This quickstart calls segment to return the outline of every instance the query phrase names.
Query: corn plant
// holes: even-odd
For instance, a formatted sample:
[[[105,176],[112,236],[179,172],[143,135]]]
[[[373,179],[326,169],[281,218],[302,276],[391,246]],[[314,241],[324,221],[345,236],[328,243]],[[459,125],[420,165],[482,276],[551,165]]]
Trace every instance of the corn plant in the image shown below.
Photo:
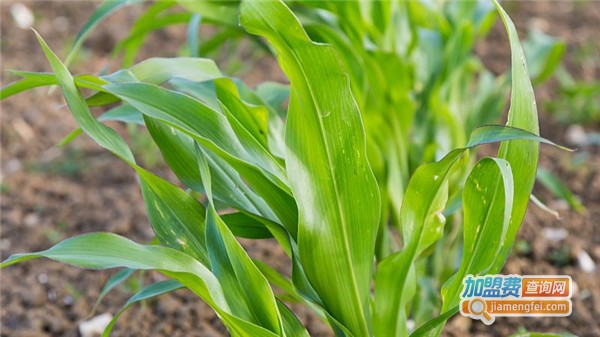
[[[122,310],[137,302],[184,287],[189,289],[213,308],[232,336],[306,336],[310,335],[283,300],[303,303],[329,324],[336,337],[438,336],[446,320],[457,313],[462,278],[468,274],[498,273],[508,257],[528,203],[536,174],[539,142],[552,143],[539,137],[535,99],[524,56],[514,25],[498,3],[493,1],[509,35],[512,65],[510,109],[506,126],[488,125],[474,128],[461,117],[453,125],[470,134],[470,139],[453,143],[443,142],[444,134],[431,134],[436,118],[451,121],[447,104],[471,105],[461,87],[471,77],[452,74],[456,68],[468,65],[449,62],[433,70],[425,62],[434,61],[437,45],[423,46],[423,55],[412,55],[402,33],[419,34],[403,16],[380,25],[379,13],[419,13],[410,2],[401,2],[398,8],[387,8],[385,2],[371,4],[372,20],[364,24],[375,51],[354,50],[364,37],[351,20],[361,20],[358,3],[306,3],[306,8],[323,7],[348,19],[331,26],[312,16],[314,24],[305,23],[315,11],[298,10],[296,15],[283,1],[244,1],[239,4],[209,2],[181,3],[201,12],[224,8],[213,13],[213,19],[230,25],[231,9],[242,28],[275,54],[290,83],[289,88],[269,82],[251,89],[240,81],[223,75],[212,60],[201,58],[152,58],[105,76],[73,75],[38,34],[39,41],[54,73],[15,72],[24,78],[2,89],[2,99],[36,86],[58,85],[80,129],[66,140],[82,132],[132,167],[138,175],[143,197],[158,244],[142,245],[111,233],[92,233],[70,238],[44,251],[10,256],[1,267],[41,257],[89,269],[125,268],[110,281],[101,296],[136,270],[156,270],[171,279],[147,286],[129,300]],[[463,251],[460,264],[439,290],[442,303],[425,317],[417,304],[418,278],[425,273],[419,265],[444,235],[449,198],[457,192],[462,202]],[[186,189],[182,189],[138,165],[126,142],[104,122],[110,119],[144,125],[166,161]],[[292,261],[292,272],[289,278],[262,261],[251,259],[235,237],[254,239],[274,238]],[[478,145],[501,141],[497,156],[481,158],[471,168],[469,156]],[[412,80],[403,61],[406,56],[425,69]],[[89,107],[118,104],[96,120]],[[451,38],[445,53],[460,55],[459,38]],[[417,330],[409,331],[407,320],[419,316]],[[431,91],[425,100],[416,99],[414,92]],[[108,336],[119,316],[119,312],[103,334]],[[421,142],[428,145],[412,153],[410,147]],[[87,98],[80,93],[83,88],[95,92]],[[488,105],[476,103],[470,107],[475,111]],[[476,7],[460,7],[473,15]],[[197,199],[199,193],[207,198],[204,204]],[[499,94],[488,85],[491,96]],[[289,104],[282,108],[289,91]]]

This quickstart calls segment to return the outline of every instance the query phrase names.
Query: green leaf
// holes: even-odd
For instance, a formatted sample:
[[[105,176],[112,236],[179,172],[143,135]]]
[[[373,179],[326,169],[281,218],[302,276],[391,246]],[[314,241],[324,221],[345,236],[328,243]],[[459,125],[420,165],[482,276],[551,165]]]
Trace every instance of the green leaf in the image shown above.
[[[277,304],[282,317],[283,329],[286,337],[310,337],[309,333],[300,321],[288,307],[281,301],[277,300]]]
[[[410,270],[419,252],[432,243],[431,239],[427,240],[425,233],[434,233],[438,239],[443,229],[438,222],[427,221],[433,217],[443,217],[442,212],[445,205],[440,202],[440,193],[444,202],[447,198],[447,177],[453,165],[459,160],[465,149],[458,149],[451,152],[438,162],[421,166],[415,172],[408,184],[401,208],[401,219],[404,248],[383,260],[378,266],[375,281],[375,311],[373,317],[374,336],[380,337],[395,335],[400,326],[398,314],[409,300],[405,293],[409,279]]]
[[[197,145],[199,169],[204,183],[209,204],[206,215],[206,239],[210,262],[211,270],[227,290],[225,296],[235,315],[280,335],[282,331],[282,325],[280,315],[274,295],[266,279],[241,246],[236,240],[233,234],[217,213],[213,203],[211,172],[206,157],[201,148]]]
[[[209,81],[223,76],[216,66],[213,60],[196,58],[181,57],[175,58],[153,58],[147,59],[133,66],[126,70],[120,70],[116,72],[102,77],[102,79],[111,83],[134,82],[141,82],[159,85],[167,81],[175,79],[182,79],[201,82]],[[120,101],[114,95],[104,92],[99,92],[88,98],[87,101],[90,106],[94,106],[111,104]]]
[[[442,296],[445,302],[442,311],[459,304],[463,278],[468,274],[477,275],[486,275],[494,264],[499,255],[501,249],[505,244],[513,204],[514,188],[511,167],[506,160],[488,157],[481,160],[473,169],[466,181],[463,192],[464,228],[463,232],[464,240],[462,258],[459,271],[445,283],[442,289]],[[501,179],[497,179],[500,173]]]
[[[167,280],[154,283],[144,288],[137,293],[128,300],[119,311],[112,319],[104,330],[102,337],[109,337],[111,332],[121,315],[130,307],[135,304],[146,300],[155,297],[180,289],[184,286],[181,283],[175,280]]]
[[[539,182],[556,196],[564,200],[568,203],[570,207],[578,212],[582,212],[586,209],[577,198],[573,194],[569,188],[562,183],[560,179],[553,174],[548,170],[544,168],[539,168],[537,172],[537,179]]]
[[[240,142],[224,115],[199,101],[191,97],[153,85],[137,83],[121,83],[104,86],[108,91],[126,101],[145,115],[162,121],[191,137],[228,163],[233,168],[244,178],[257,194],[261,196],[277,216],[281,222],[292,235],[296,236],[297,216],[297,211],[294,200],[289,193],[287,185],[285,172],[279,163],[265,151],[261,156],[252,156],[246,149],[246,145]]]
[[[222,110],[224,111],[234,130],[242,142],[248,145],[253,144],[258,148],[257,151],[265,151],[268,146],[267,142],[269,114],[268,109],[264,106],[256,106],[243,102],[236,86],[234,82],[228,79],[219,79],[214,81],[217,96],[221,105]],[[247,143],[245,140],[252,136],[256,142],[251,141]]]
[[[551,77],[561,62],[566,50],[566,44],[562,41],[538,31],[534,30],[529,33],[526,41],[523,42],[523,46],[528,65],[529,65],[529,73],[532,79],[533,85],[539,85]]]
[[[80,128],[78,128],[72,131],[60,141],[57,145],[57,147],[64,147],[83,133],[83,130]]]
[[[81,46],[87,37],[96,26],[112,13],[122,7],[140,2],[140,0],[105,0],[95,11],[78,33],[71,49],[65,61],[66,66],[70,64]]]
[[[151,223],[158,238],[164,244],[183,251],[203,262],[207,261],[206,246],[204,242],[204,223],[203,218],[204,210],[201,204],[183,191],[155,175],[136,165],[133,155],[124,140],[112,129],[99,122],[94,118],[80,93],[75,85],[73,78],[66,67],[49,48],[40,36],[36,34],[45,52],[56,75],[58,83],[62,90],[68,105],[79,126],[95,141],[119,157],[135,169],[139,175],[143,194]]]
[[[4,99],[29,89],[42,86],[54,85],[58,83],[55,75],[50,73],[40,73],[21,71],[10,71],[11,74],[22,77],[23,79],[9,84],[3,87],[0,91],[0,99]],[[74,77],[74,80],[77,87],[86,88],[94,90],[102,90],[100,87],[108,82],[98,77],[91,75],[79,75]]]
[[[122,40],[113,48],[112,55],[115,56],[123,52],[123,65],[128,66],[134,63],[136,57],[139,50],[142,46],[148,34],[170,25],[187,23],[191,16],[189,13],[162,13],[177,4],[172,0],[165,0],[156,2],[146,9],[129,30],[128,36]]]
[[[113,289],[117,286],[125,281],[134,274],[137,270],[129,269],[123,269],[112,276],[106,283],[98,297],[91,311],[90,316],[93,316],[95,312],[97,307],[105,296]]]
[[[447,195],[447,189],[446,184],[450,170],[460,157],[467,149],[488,143],[502,141],[534,141],[557,145],[540,137],[520,129],[500,126],[486,126],[474,130],[466,148],[453,150],[438,162],[421,166],[416,170],[408,184],[401,210],[401,218],[404,249],[386,258],[379,264],[375,281],[375,297],[374,330],[376,336],[385,336],[396,331],[398,324],[398,313],[408,300],[404,291],[394,291],[394,289],[403,289],[408,282],[410,268],[419,254],[434,242],[439,239],[443,231],[443,212]],[[486,178],[486,184],[481,184],[482,188],[486,188],[494,194],[485,198],[489,200],[505,200],[494,193],[500,193],[496,186],[505,177],[510,175],[503,170],[497,171],[491,170],[492,176]],[[508,234],[511,226],[505,224],[503,233],[508,241],[502,241],[503,245],[512,244],[512,240]],[[497,252],[500,257],[501,248]],[[508,216],[500,219],[507,220]]]
[[[240,22],[248,32],[266,37],[276,48],[280,64],[291,82],[291,96],[286,129],[286,164],[291,188],[298,203],[299,213],[299,228],[298,241],[299,257],[307,277],[321,299],[326,310],[355,336],[369,336],[369,291],[374,253],[374,248],[380,211],[378,187],[366,157],[365,135],[359,110],[353,97],[347,75],[343,70],[333,48],[327,45],[315,44],[309,39],[295,16],[282,2],[258,2],[244,1],[240,10]]]
[[[104,125],[96,120],[89,110],[88,106],[76,87],[74,79],[66,67],[50,49],[38,33],[34,31],[43,50],[47,57],[54,72],[59,85],[62,90],[68,105],[72,112],[79,126],[92,138],[100,145],[109,150],[128,163],[135,164],[133,155],[125,142],[115,131]]]
[[[523,220],[535,179],[539,154],[539,143],[525,140],[511,140],[502,142],[499,150],[498,157],[505,159],[510,165],[513,171],[514,185],[518,187],[515,191],[510,223],[508,229],[506,241],[491,271],[493,273],[499,271],[504,264],[512,248],[514,240]],[[514,25],[506,13],[496,0],[493,0],[508,32],[511,48],[512,80],[512,91],[507,126],[523,129],[539,136],[539,129],[537,111],[534,94],[530,78],[528,74],[525,57]]]
[[[213,274],[199,262],[183,253],[173,249],[160,246],[147,246],[138,244],[130,240],[111,233],[94,233],[77,236],[67,239],[47,250],[34,253],[12,255],[0,265],[1,268],[32,259],[43,257],[69,264],[82,268],[95,269],[105,269],[121,267],[139,270],[157,270],[177,280],[193,291],[207,302],[210,306],[217,306],[226,310],[228,306],[223,296],[221,286]]]
[[[83,268],[94,269],[103,269],[123,267],[132,269],[151,270],[156,270],[176,280],[192,291],[214,309],[222,319],[233,336],[238,337],[277,337],[277,335],[239,317],[232,315],[220,282],[204,265],[186,254],[170,248],[159,246],[145,246],[111,233],[95,233],[82,235],[67,239],[47,250],[35,253],[17,254],[11,256],[1,264],[0,268],[36,258],[44,257]]]
[[[178,3],[190,12],[202,15],[206,22],[212,22],[225,25],[234,26],[234,27],[238,26],[238,1],[196,1],[178,0]]]
[[[131,123],[141,125],[145,125],[144,121],[143,116],[139,111],[127,104],[124,104],[111,109],[99,116],[98,121],[102,122],[111,121],[119,121],[125,123]]]
[[[190,51],[191,57],[199,57],[199,36],[198,36],[200,24],[201,24],[202,16],[199,14],[194,14],[191,18],[188,25],[187,34],[187,41]]]
[[[189,188],[198,192],[203,192],[203,188],[198,169],[197,162],[195,155],[194,142],[192,138],[188,136],[168,125],[156,119],[143,115],[143,119],[153,140],[157,145],[164,159],[178,179],[182,182]]]
[[[174,186],[170,183],[144,170],[138,168],[141,188],[149,219],[156,235],[162,244],[184,252],[206,265],[208,264],[208,254],[204,235],[205,229],[204,215],[206,210],[198,201],[182,190]]]
[[[180,78],[192,81],[200,82],[213,80],[223,76],[217,67],[214,61],[209,59],[182,57],[174,58],[153,58],[147,59],[131,67],[129,70],[135,78],[141,82],[153,84],[160,84],[174,78]]]
[[[515,127],[510,126],[492,125],[488,125],[484,126],[481,126],[472,131],[468,144],[465,147],[470,148],[485,143],[514,140],[529,140],[540,143],[548,144],[563,150],[572,152],[573,150],[557,144],[549,140],[539,136],[529,131]]]
[[[430,337],[439,335],[438,329],[446,323],[446,321],[456,314],[459,310],[458,305],[424,324],[417,329],[412,333],[411,332],[410,337]]]
[[[509,254],[519,228],[523,220],[535,178],[538,160],[539,144],[535,141],[520,139],[514,139],[502,142],[498,156],[506,161],[511,167],[515,189],[510,219],[503,241],[493,261],[481,261],[481,264],[490,263],[485,267],[488,273],[495,274],[502,268]],[[508,34],[511,48],[512,80],[512,93],[507,125],[514,128],[519,128],[535,135],[539,134],[538,120],[534,94],[527,68],[525,57],[514,25],[506,13],[496,0],[493,1],[503,21]],[[419,336],[438,336],[446,320],[435,320],[436,324],[425,323],[429,327]],[[450,312],[456,312],[454,308],[448,309],[457,299],[445,292],[443,316]],[[495,188],[489,200],[497,200],[501,202],[502,198],[497,196],[503,193],[503,189]],[[500,181],[502,173],[495,171],[496,178],[487,178],[491,181]]]
[[[268,227],[262,222],[240,212],[230,213],[222,215],[221,218],[235,236],[250,239],[260,239],[273,238],[273,234],[270,232]]]

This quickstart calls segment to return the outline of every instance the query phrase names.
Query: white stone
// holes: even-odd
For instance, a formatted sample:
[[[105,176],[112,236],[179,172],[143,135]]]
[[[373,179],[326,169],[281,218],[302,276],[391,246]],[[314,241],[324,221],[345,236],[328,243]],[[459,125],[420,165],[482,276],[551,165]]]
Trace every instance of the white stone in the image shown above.
[[[113,317],[110,313],[104,313],[93,318],[87,321],[81,322],[79,325],[79,330],[81,337],[97,337],[101,336],[104,330],[109,324]]]
[[[584,129],[581,125],[575,124],[573,124],[567,129],[566,134],[566,140],[571,144],[575,145],[582,146],[587,144],[587,135]]]
[[[591,273],[595,271],[596,270],[596,266],[594,262],[590,256],[586,251],[582,250],[578,253],[577,257],[578,263],[580,267],[584,272]]]
[[[546,239],[550,241],[561,241],[567,238],[568,234],[567,230],[563,228],[543,228],[542,232],[542,236]]]

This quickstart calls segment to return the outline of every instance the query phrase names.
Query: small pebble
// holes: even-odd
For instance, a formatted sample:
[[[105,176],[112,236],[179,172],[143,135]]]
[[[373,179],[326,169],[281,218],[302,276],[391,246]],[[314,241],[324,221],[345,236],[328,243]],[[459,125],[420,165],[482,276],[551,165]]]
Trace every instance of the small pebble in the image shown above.
[[[21,170],[22,166],[20,161],[17,159],[11,159],[6,162],[6,166],[5,168],[7,173],[13,173]]]
[[[23,221],[25,225],[29,227],[33,227],[39,224],[40,220],[39,216],[35,213],[29,213],[24,217]]]
[[[109,313],[104,313],[93,318],[87,321],[81,322],[79,325],[79,330],[81,337],[97,337],[101,335],[112,319],[114,317]]]
[[[586,251],[582,250],[577,254],[577,257],[578,263],[580,267],[584,272],[591,273],[595,271],[596,270],[596,266],[594,262],[590,256]]]
[[[71,306],[72,305],[74,301],[72,297],[67,295],[63,297],[63,304],[67,306]]]
[[[542,232],[542,236],[546,239],[550,241],[554,241],[559,242],[567,238],[568,234],[567,230],[563,228],[543,228]]]
[[[48,275],[44,273],[42,273],[38,275],[38,282],[42,284],[47,284],[48,282]]]
[[[57,296],[56,291],[52,290],[48,291],[47,295],[48,299],[52,302],[55,302],[57,298]]]
[[[0,242],[0,250],[9,250],[11,247],[11,241],[8,239],[1,239]]]
[[[571,144],[576,145],[582,146],[587,144],[587,137],[586,133],[584,129],[581,125],[575,124],[573,124],[567,129],[566,134],[566,138],[567,142]]]
[[[567,211],[570,207],[567,201],[566,200],[558,199],[559,200],[554,200],[550,202],[550,208],[556,211]]]

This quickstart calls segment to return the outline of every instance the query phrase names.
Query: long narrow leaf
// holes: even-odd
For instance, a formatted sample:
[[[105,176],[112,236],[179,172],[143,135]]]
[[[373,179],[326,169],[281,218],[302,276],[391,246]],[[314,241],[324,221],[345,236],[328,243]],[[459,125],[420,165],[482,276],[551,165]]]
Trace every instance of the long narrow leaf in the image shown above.
[[[223,320],[234,337],[279,337],[265,329],[232,314],[219,281],[205,266],[186,254],[170,248],[159,246],[144,246],[114,234],[106,233],[94,233],[74,237],[63,241],[47,250],[35,253],[13,255],[0,264],[0,268],[37,258],[44,257],[83,268],[94,269],[103,269],[123,267],[132,269],[149,270],[156,270],[176,280],[188,288],[212,307]]]
[[[204,211],[202,205],[193,198],[178,188],[137,165],[130,150],[125,142],[114,130],[99,122],[92,115],[84,99],[76,87],[73,77],[65,66],[50,49],[42,38],[36,33],[38,39],[56,75],[56,78],[71,111],[81,129],[99,144],[123,160],[138,172],[146,205],[152,225],[157,236],[161,242],[168,246],[182,250],[201,261],[207,263],[206,247],[204,243],[204,221],[203,217]]]
[[[112,13],[122,7],[142,1],[138,0],[106,0],[97,8],[81,30],[78,33],[64,64],[69,65],[79,50],[86,38],[98,24]]]
[[[343,70],[333,48],[329,46],[316,44],[311,41],[293,13],[281,2],[244,1],[240,10],[240,20],[243,27],[251,33],[264,36],[276,47],[280,64],[291,82],[291,95],[286,128],[286,168],[290,177],[290,186],[298,203],[299,217],[298,247],[302,264],[308,279],[322,300],[326,310],[355,336],[369,336],[369,288],[372,271],[375,241],[380,212],[378,187],[366,157],[365,135],[359,110],[353,97],[347,75]]]
[[[133,305],[139,302],[155,297],[180,289],[184,286],[181,283],[175,280],[167,280],[154,283],[144,288],[137,293],[128,300],[119,311],[112,319],[104,330],[102,337],[109,337],[112,330],[123,312]]]
[[[197,144],[199,169],[204,183],[209,204],[206,215],[206,237],[211,269],[228,291],[225,295],[233,311],[236,315],[273,332],[278,335],[282,333],[282,324],[280,315],[273,292],[266,279],[252,261],[215,210],[213,202],[211,173],[206,156]]]

